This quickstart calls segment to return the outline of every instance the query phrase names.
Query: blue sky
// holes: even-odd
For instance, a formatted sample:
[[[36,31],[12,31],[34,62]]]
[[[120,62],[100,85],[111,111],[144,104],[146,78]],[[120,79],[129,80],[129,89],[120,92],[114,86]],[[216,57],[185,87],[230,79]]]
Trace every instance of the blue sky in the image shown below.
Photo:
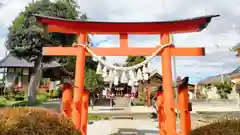
[[[237,43],[239,42],[240,36],[240,18],[240,1],[236,0],[227,1],[211,0],[212,1],[206,0],[197,1],[189,0],[178,0],[180,1],[172,0],[122,0],[118,1],[110,0],[77,0],[81,8],[81,12],[86,12],[90,20],[97,21],[160,21],[189,18],[205,15],[214,14],[220,14],[220,18],[213,19],[209,26],[203,31],[199,33],[191,33],[174,35],[175,43],[176,47],[205,47],[207,54],[203,57],[176,57],[177,76],[190,76],[191,83],[195,83],[201,79],[206,77],[223,73],[230,72],[238,67],[237,59],[234,52],[230,52],[229,49]],[[24,7],[26,5],[33,0],[3,0],[4,5],[0,10],[0,58],[4,57],[5,48],[4,47],[4,43],[6,38],[7,30],[12,21]],[[146,44],[154,48],[159,42],[159,35],[151,35],[153,36],[146,35],[142,36],[136,35],[131,35],[129,42],[130,46],[146,47]],[[104,42],[99,45],[99,47],[115,47],[119,46],[118,37],[109,35],[98,35],[91,38],[96,42],[104,40],[109,40],[108,42]],[[107,61],[110,63],[123,63],[126,57],[107,57]],[[161,59],[157,57],[152,60],[154,68],[161,72]]]

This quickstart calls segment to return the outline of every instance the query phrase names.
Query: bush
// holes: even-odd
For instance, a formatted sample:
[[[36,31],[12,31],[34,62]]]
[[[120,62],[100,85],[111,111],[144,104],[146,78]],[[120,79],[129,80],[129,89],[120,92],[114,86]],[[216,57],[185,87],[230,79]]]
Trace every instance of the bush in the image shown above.
[[[53,99],[58,98],[59,94],[58,90],[50,90],[50,98]]]
[[[16,95],[15,97],[15,101],[23,101],[25,99],[24,96],[22,96]]]
[[[227,82],[229,81],[225,82],[217,83],[214,85],[217,89],[217,93],[220,97],[222,99],[228,99],[228,95],[231,94],[232,90],[233,83],[231,81]]]
[[[3,97],[5,98],[5,99],[10,101],[14,101],[15,99],[15,95],[13,93],[9,93]]]
[[[43,108],[26,108],[22,107],[24,108],[5,108],[0,110],[0,135],[80,135],[80,131],[76,130],[74,125],[71,121],[66,119],[61,115],[51,110],[50,110]]]
[[[5,107],[6,105],[7,100],[4,98],[0,98],[0,107]]]
[[[36,104],[34,105],[38,105],[42,103],[48,99],[48,94],[45,92],[38,92],[36,96]],[[12,107],[27,106],[28,106],[28,104],[27,97],[24,98],[25,100],[18,102],[12,105]]]
[[[193,130],[194,131],[191,131],[189,135],[239,135],[240,133],[240,120],[225,120],[221,121],[215,122],[214,123],[204,126],[198,128]]]
[[[9,101],[19,101],[24,100],[24,91],[14,90],[15,91],[7,92],[5,93],[4,98]]]
[[[40,104],[45,101],[48,100],[48,93],[44,92],[38,92],[36,96],[36,100],[37,104]]]

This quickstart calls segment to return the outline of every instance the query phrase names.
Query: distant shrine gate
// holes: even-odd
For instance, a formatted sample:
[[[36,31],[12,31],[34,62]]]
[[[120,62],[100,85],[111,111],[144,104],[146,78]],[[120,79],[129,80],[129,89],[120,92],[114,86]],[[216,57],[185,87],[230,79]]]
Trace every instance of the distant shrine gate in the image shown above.
[[[188,135],[191,129],[190,114],[188,110],[188,89],[187,87],[182,90],[179,90],[179,101],[176,106],[174,102],[174,92],[172,86],[172,71],[171,56],[204,56],[204,48],[190,48],[182,47],[176,48],[170,41],[170,34],[188,33],[193,32],[198,32],[207,27],[213,17],[220,16],[216,15],[206,16],[183,20],[159,22],[99,22],[77,21],[36,15],[39,22],[47,26],[48,32],[56,32],[74,34],[78,34],[77,45],[73,47],[43,47],[43,55],[52,56],[76,56],[75,86],[74,90],[73,107],[72,104],[72,98],[71,87],[67,85],[64,86],[62,105],[63,106],[62,111],[66,117],[71,117],[77,129],[81,130],[82,134],[86,135],[88,111],[88,96],[87,92],[84,92],[84,79],[85,57],[91,55],[86,49],[87,34],[105,34],[120,35],[120,48],[91,48],[92,52],[99,56],[151,56],[153,52],[161,46],[158,46],[154,48],[128,48],[128,34],[159,34],[161,45],[168,44],[172,44],[165,47],[156,55],[158,56],[162,56],[162,65],[163,87],[163,96],[159,93],[157,99],[158,107],[159,133],[162,135]],[[175,107],[180,108],[180,121],[181,133],[176,133],[176,118]]]

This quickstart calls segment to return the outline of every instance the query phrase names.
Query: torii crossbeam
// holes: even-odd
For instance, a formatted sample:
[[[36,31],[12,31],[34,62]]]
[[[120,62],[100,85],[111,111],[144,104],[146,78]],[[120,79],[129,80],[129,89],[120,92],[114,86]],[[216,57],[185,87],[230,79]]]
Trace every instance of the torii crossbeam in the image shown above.
[[[184,33],[191,32],[198,32],[202,30],[207,27],[213,17],[216,17],[220,15],[213,15],[194,18],[183,20],[172,21],[158,22],[97,22],[81,21],[69,20],[51,17],[36,15],[38,21],[47,26],[48,32],[55,32],[77,34],[78,36],[77,40],[77,44],[85,44],[87,39],[87,34],[120,34],[120,48],[91,48],[92,51],[99,56],[151,56],[152,54],[157,48],[128,48],[128,34],[159,34],[160,36],[161,44],[169,44],[170,40],[170,34]],[[163,123],[165,128],[160,130],[160,135],[176,135],[176,119],[173,89],[172,88],[172,71],[171,56],[204,56],[204,48],[182,48],[176,48],[172,45],[165,48],[156,55],[158,56],[162,56],[162,68],[164,96],[164,102],[165,122]],[[82,101],[84,90],[84,79],[85,57],[90,55],[83,46],[77,46],[73,47],[43,47],[43,55],[52,56],[76,56],[76,62],[75,83],[74,96],[73,103],[74,101],[73,113],[72,117],[74,123],[78,129],[83,128],[85,129],[81,129],[83,135],[86,135],[86,122],[81,123],[82,107]],[[182,129],[182,135],[187,135],[190,129],[186,128],[187,129]],[[181,114],[180,117],[184,116],[184,114]],[[186,99],[179,99],[182,100],[188,100]],[[161,116],[160,112],[157,113]]]

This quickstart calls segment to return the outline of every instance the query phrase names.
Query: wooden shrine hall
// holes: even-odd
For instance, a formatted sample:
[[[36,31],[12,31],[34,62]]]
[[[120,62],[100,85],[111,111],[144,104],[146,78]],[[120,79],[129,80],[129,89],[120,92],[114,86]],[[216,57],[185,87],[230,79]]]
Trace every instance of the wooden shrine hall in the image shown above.
[[[71,117],[77,129],[81,131],[83,135],[86,135],[88,111],[88,106],[87,102],[88,96],[87,91],[84,90],[84,78],[85,56],[162,56],[162,63],[158,64],[162,67],[163,83],[163,94],[159,94],[157,98],[158,107],[159,134],[164,135],[188,135],[191,129],[190,114],[188,110],[188,87],[179,88],[178,93],[179,100],[176,106],[174,99],[174,92],[172,86],[172,69],[171,56],[205,56],[204,48],[200,47],[176,47],[172,41],[171,35],[175,34],[199,32],[206,28],[213,17],[217,17],[220,15],[212,15],[193,18],[182,20],[155,22],[100,22],[88,21],[70,20],[52,17],[37,15],[35,15],[37,19],[48,32],[55,32],[72,34],[76,34],[78,37],[75,45],[71,47],[43,47],[43,55],[52,56],[76,56],[75,86],[73,91],[74,95],[72,100],[72,88],[66,86],[63,91],[62,108],[62,113],[64,113],[66,117],[70,118]],[[105,34],[120,35],[120,48],[90,48],[86,45],[88,34]],[[151,48],[130,48],[128,45],[128,34],[159,34],[160,40],[158,46]],[[181,133],[176,132],[176,121],[175,106],[180,110],[180,121]]]

